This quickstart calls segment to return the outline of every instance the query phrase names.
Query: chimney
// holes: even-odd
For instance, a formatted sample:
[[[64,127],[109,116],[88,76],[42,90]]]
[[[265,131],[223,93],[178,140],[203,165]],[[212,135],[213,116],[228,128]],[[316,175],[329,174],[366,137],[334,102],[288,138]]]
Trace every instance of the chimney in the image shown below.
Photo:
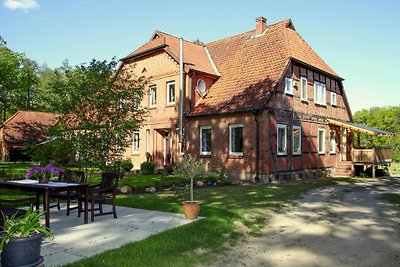
[[[266,28],[266,20],[267,22],[266,18],[262,17],[258,17],[256,20],[256,25],[255,36],[262,34]]]

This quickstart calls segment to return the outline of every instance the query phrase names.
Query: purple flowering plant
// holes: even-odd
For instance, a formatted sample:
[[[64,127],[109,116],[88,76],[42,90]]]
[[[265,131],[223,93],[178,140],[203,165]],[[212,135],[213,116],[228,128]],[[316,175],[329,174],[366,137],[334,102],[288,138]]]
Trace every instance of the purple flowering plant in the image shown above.
[[[28,179],[31,178],[36,178],[45,176],[50,177],[54,175],[57,176],[61,173],[62,173],[65,171],[61,168],[56,167],[52,164],[49,164],[48,166],[42,167],[38,165],[35,165],[31,167],[31,168],[27,170],[27,173],[25,177]]]

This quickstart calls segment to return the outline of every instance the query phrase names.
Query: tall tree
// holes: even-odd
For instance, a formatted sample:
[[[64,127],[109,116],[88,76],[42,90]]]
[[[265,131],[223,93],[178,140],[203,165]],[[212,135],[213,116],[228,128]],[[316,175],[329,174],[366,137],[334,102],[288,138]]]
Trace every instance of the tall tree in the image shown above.
[[[390,106],[386,107],[374,107],[369,110],[365,109],[358,111],[354,114],[354,121],[361,124],[376,128],[387,131],[392,132],[398,134],[395,136],[376,136],[372,138],[372,139],[363,135],[360,136],[362,146],[366,146],[372,140],[375,146],[390,146],[392,150],[392,158],[396,161],[400,161],[400,106]]]
[[[23,53],[14,52],[7,47],[4,40],[0,35],[0,103],[1,121],[4,121],[9,116],[19,109],[30,109],[34,100],[34,91],[38,82],[37,69],[37,64],[32,60],[26,58]]]
[[[64,139],[69,141],[76,151],[80,162],[85,166],[95,166],[105,168],[109,164],[122,159],[122,154],[131,143],[132,134],[141,127],[145,115],[147,111],[138,105],[143,97],[145,85],[148,81],[143,77],[136,77],[130,72],[123,69],[116,71],[117,62],[113,58],[112,62],[92,60],[88,65],[84,64],[65,72],[67,78],[63,82],[63,89],[70,93],[70,100],[64,108],[64,115],[60,118],[59,131]]]
[[[1,37],[0,46],[0,103],[1,121],[5,121],[6,119],[12,111],[12,107],[14,103],[13,100],[19,88],[18,77],[20,69],[20,65],[23,58],[23,54],[14,52],[6,47],[6,43]]]

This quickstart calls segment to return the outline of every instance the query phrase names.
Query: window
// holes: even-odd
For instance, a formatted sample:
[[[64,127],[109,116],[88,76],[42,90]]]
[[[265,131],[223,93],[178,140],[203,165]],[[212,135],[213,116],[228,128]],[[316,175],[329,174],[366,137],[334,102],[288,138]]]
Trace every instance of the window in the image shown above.
[[[332,92],[331,93],[331,105],[333,106],[337,106],[337,97],[336,93]]]
[[[336,135],[334,130],[331,130],[330,133],[330,152],[331,154],[335,154],[336,152]]]
[[[132,137],[132,153],[138,153],[139,151],[139,132],[133,132]]]
[[[174,82],[170,82],[168,83],[167,84],[167,104],[171,104],[175,103],[175,84]]]
[[[211,127],[209,126],[203,126],[201,127],[200,128],[200,154],[203,155],[211,155]]]
[[[133,106],[135,109],[139,109],[141,106],[140,107],[141,96],[139,92],[137,91],[135,92],[134,93],[134,101]]]
[[[288,94],[293,95],[293,91],[292,80],[291,78],[285,77],[285,93]]]
[[[146,132],[146,152],[150,153],[150,140],[151,136],[150,135],[150,129],[147,129]]]
[[[277,127],[277,154],[280,155],[287,155],[287,126],[282,124],[278,124]]]
[[[301,153],[301,127],[299,126],[293,126],[292,137],[292,143],[293,155],[300,155]]]
[[[123,97],[121,97],[119,102],[119,106],[121,111],[124,112],[126,108],[126,99]]]
[[[303,77],[302,76],[300,80],[301,86],[300,84],[301,88],[301,100],[304,101],[308,101],[308,83],[307,78]]]
[[[314,101],[316,104],[325,105],[326,105],[326,85],[317,81],[315,81],[314,84]]]
[[[325,129],[320,128],[319,130],[318,128],[318,153],[320,154],[324,154],[325,152]]]
[[[236,155],[240,156],[243,155],[243,125],[241,124],[234,124],[229,126],[229,154],[232,155]]]
[[[154,84],[152,87],[151,85],[149,89],[150,95],[150,101],[149,106],[151,107],[155,107],[156,105],[156,87]]]

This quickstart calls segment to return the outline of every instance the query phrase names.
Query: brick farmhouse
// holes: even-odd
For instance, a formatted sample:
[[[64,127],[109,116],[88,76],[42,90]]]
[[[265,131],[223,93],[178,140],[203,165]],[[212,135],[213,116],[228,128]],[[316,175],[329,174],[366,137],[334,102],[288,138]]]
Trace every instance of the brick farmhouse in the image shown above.
[[[140,107],[150,110],[143,128],[133,134],[131,148],[125,153],[125,157],[131,159],[137,169],[146,159],[146,152],[150,153],[152,161],[160,168],[177,161],[185,154],[191,154],[205,161],[207,171],[214,172],[221,168],[240,178],[261,180],[301,179],[316,175],[318,171],[333,168],[339,162],[348,160],[352,144],[352,135],[348,128],[339,126],[341,122],[352,122],[352,116],[341,77],[325,63],[297,32],[290,19],[269,25],[264,17],[256,18],[255,29],[204,45],[196,42],[182,41],[183,55],[181,64],[180,38],[157,30],[146,43],[122,59],[120,68],[132,71],[139,76],[143,75],[151,79]]]

